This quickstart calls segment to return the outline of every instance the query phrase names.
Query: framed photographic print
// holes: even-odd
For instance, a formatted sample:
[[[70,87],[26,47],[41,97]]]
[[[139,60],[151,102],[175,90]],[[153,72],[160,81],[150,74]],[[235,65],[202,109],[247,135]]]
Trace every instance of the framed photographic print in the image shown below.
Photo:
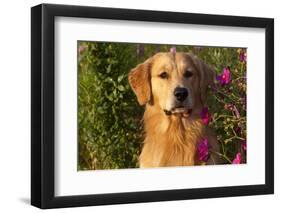
[[[31,185],[31,204],[40,208],[51,208],[174,200],[267,194],[274,193],[274,19],[262,18],[123,9],[43,4],[31,8],[31,59],[32,92]]]

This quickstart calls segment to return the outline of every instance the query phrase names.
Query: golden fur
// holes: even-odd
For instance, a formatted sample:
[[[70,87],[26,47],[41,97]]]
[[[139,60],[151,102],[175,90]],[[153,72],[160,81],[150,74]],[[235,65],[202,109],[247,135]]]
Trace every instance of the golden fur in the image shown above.
[[[141,168],[169,166],[186,166],[200,164],[196,152],[198,143],[202,138],[207,138],[211,146],[212,153],[218,151],[218,145],[215,135],[201,122],[200,113],[204,105],[208,85],[212,84],[214,77],[214,73],[211,68],[202,61],[192,54],[182,53],[158,53],[147,60],[144,63],[140,64],[129,73],[129,82],[138,99],[139,105],[146,105],[143,121],[144,123],[145,136],[144,145],[139,160]],[[181,111],[176,111],[177,107],[174,95],[175,88],[180,86],[187,89],[189,95],[181,104]],[[213,164],[219,161],[216,155],[212,154],[207,164]],[[185,76],[188,71],[191,76]],[[165,72],[164,78],[160,76]],[[169,115],[165,111],[171,112]]]

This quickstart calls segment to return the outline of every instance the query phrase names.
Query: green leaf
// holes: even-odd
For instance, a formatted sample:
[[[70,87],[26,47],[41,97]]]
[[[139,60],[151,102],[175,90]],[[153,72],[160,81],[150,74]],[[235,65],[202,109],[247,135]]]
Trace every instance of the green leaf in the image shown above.
[[[125,87],[122,85],[118,85],[118,90],[121,91],[125,91]]]
[[[120,75],[117,80],[119,84],[122,80],[123,80],[124,76],[125,75]]]

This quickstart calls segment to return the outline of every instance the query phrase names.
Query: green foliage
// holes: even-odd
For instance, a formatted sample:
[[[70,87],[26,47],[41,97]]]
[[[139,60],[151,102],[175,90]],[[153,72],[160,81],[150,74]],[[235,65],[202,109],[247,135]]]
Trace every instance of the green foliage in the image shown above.
[[[108,169],[131,168],[138,167],[138,157],[141,151],[142,135],[142,125],[141,121],[143,113],[143,107],[139,106],[127,80],[128,72],[138,64],[159,51],[169,51],[171,45],[158,45],[115,43],[89,42],[84,42],[80,41],[78,45],[78,128],[79,147],[78,170],[99,169]],[[212,114],[213,119],[210,125],[216,130],[221,147],[221,153],[217,153],[223,156],[226,162],[230,162],[234,159],[237,152],[241,151],[241,144],[239,144],[242,139],[246,139],[246,112],[244,100],[246,96],[246,81],[240,76],[245,76],[246,68],[245,62],[240,62],[237,48],[203,48],[187,46],[177,46],[177,51],[192,51],[209,64],[213,65],[218,75],[228,65],[232,71],[232,84],[223,87],[218,84],[214,95],[209,95],[208,105]],[[235,113],[226,106],[228,104],[235,105],[240,114],[239,120]],[[242,130],[236,131],[238,127]]]
[[[137,62],[135,57],[130,54],[134,48],[132,45],[126,44],[121,45],[112,43],[102,43],[80,42],[78,47],[84,48],[79,57],[79,86],[78,93],[79,142],[79,163],[80,169],[99,169],[128,168],[136,166],[140,147],[140,121],[143,109],[138,106],[137,102],[133,101],[135,97],[128,84],[127,79],[127,73]]]
[[[217,153],[225,160],[225,163],[231,163],[238,153],[240,153],[242,158],[240,163],[246,163],[246,59],[240,58],[242,54],[246,56],[246,50],[238,48],[203,48],[198,54],[199,57],[213,66],[216,72],[217,76],[221,74],[225,68],[229,69],[231,74],[231,83],[222,86],[218,80],[215,86],[209,90],[207,104],[212,114],[212,120],[209,126],[216,131],[217,137],[221,147],[221,153]]]

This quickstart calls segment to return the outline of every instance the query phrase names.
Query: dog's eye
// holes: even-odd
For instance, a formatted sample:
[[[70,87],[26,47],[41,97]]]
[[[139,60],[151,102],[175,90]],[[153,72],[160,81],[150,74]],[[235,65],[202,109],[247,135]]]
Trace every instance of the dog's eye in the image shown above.
[[[168,77],[168,73],[167,72],[163,72],[158,76],[163,79],[167,79]]]
[[[192,76],[193,74],[191,71],[187,70],[186,70],[184,74],[184,77],[188,78]]]

